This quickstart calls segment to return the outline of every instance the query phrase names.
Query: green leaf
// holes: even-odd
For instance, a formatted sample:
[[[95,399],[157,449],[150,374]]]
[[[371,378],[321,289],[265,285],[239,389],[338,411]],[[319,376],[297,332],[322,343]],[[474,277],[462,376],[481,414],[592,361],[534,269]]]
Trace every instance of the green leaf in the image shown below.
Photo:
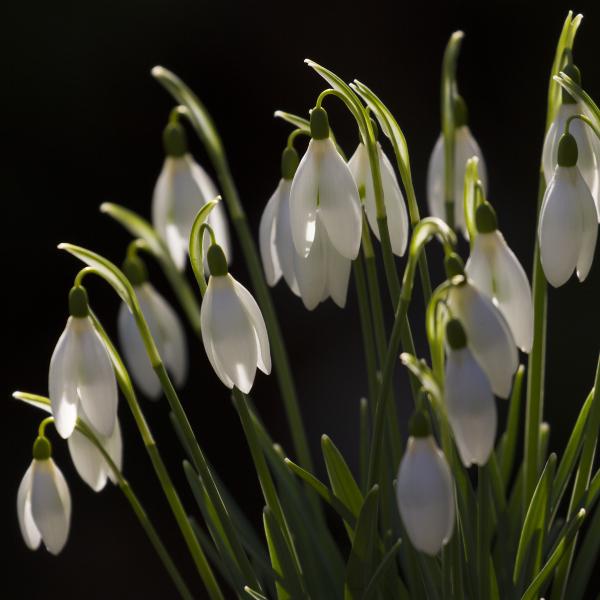
[[[416,376],[423,387],[432,397],[438,406],[442,404],[442,392],[430,368],[425,363],[423,360],[419,360],[414,356],[405,352],[400,355],[400,359],[403,365],[405,366]]]
[[[466,165],[464,183],[464,211],[466,227],[469,236],[470,246],[472,250],[477,231],[475,223],[475,215],[477,200],[476,185],[479,179],[478,167],[479,159],[476,155],[467,160]]]
[[[574,562],[571,576],[568,584],[566,598],[583,598],[588,587],[589,581],[592,574],[597,567],[598,556],[600,549],[600,510],[596,510]]]
[[[274,112],[274,117],[279,118],[289,123],[297,128],[301,129],[308,132],[310,131],[310,122],[306,119],[297,115],[279,110]]]
[[[12,393],[13,398],[40,409],[46,412],[51,413],[51,405],[50,400],[46,397],[38,395],[20,391],[16,391]]]
[[[244,591],[252,598],[256,600],[267,600],[269,599],[265,596],[259,593],[247,586],[244,586]]]
[[[371,578],[373,567],[373,555],[375,542],[377,535],[377,525],[379,489],[376,484],[368,493],[360,510],[351,551],[347,566],[344,590],[344,600],[357,600],[362,598]]]
[[[382,589],[385,577],[390,568],[394,566],[396,555],[401,545],[401,539],[398,539],[392,547],[388,551],[379,563],[377,568],[365,590],[361,600],[369,600],[377,595],[377,593],[382,593]],[[400,598],[405,598],[408,600],[408,596],[400,596]]]
[[[196,215],[191,231],[189,241],[189,253],[190,261],[193,271],[203,296],[207,287],[205,278],[204,269],[203,231],[203,226],[212,209],[217,205],[220,200],[220,195],[214,200],[210,201],[203,206]]]

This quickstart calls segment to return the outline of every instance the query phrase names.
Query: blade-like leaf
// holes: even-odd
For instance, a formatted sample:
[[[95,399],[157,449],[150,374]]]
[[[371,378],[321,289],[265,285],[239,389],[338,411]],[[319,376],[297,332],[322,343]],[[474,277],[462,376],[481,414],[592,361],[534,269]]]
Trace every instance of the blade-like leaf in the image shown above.
[[[372,598],[376,597],[376,594],[381,592],[385,576],[390,568],[394,565],[395,558],[401,544],[400,538],[388,551],[379,563],[377,568],[365,590],[361,600],[369,600]],[[406,595],[398,596],[402,600],[408,600],[408,596],[406,590],[402,590],[400,593],[406,592]]]
[[[279,118],[287,122],[296,127],[305,131],[310,131],[310,122],[306,119],[297,115],[283,111],[278,110],[274,112],[274,117]]]

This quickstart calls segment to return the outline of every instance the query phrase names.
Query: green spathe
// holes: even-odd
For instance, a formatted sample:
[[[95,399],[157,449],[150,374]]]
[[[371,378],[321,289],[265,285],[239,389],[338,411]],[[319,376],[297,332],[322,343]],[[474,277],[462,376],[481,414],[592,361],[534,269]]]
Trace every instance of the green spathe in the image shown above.
[[[282,153],[281,164],[281,174],[283,179],[288,180],[292,180],[294,176],[298,166],[299,162],[299,157],[297,151],[292,147],[286,147]]]
[[[314,107],[310,114],[310,127],[311,137],[316,140],[321,140],[329,137],[329,122],[327,112],[321,107]]]
[[[458,319],[453,318],[448,321],[446,325],[446,339],[450,347],[454,350],[459,350],[465,347],[467,343],[467,337],[462,325]]]
[[[570,133],[566,133],[561,136],[558,147],[557,158],[558,167],[572,167],[577,164],[578,156],[578,147],[575,139]]]
[[[475,215],[475,223],[478,232],[484,234],[493,232],[497,230],[497,218],[495,210],[490,203],[484,201],[477,209]]]
[[[52,446],[49,440],[44,436],[38,436],[35,441],[33,447],[33,458],[36,460],[48,460],[52,455]]]
[[[460,256],[453,252],[445,256],[444,263],[446,275],[448,279],[452,279],[454,277],[459,275],[464,276],[464,263]]]
[[[148,272],[145,263],[137,256],[129,256],[124,261],[122,270],[133,286],[136,287],[141,285],[148,281]]]
[[[185,130],[179,122],[170,122],[165,128],[163,132],[163,142],[165,154],[170,157],[177,158],[182,156],[188,152]]]
[[[81,318],[86,318],[89,314],[88,297],[87,292],[83,286],[73,286],[69,293],[69,312],[72,317]]]
[[[426,412],[419,410],[412,415],[409,424],[409,432],[411,437],[420,438],[431,436],[431,425],[429,417]]]
[[[211,276],[224,276],[228,274],[228,266],[226,257],[221,247],[217,244],[212,244],[209,248],[207,254],[207,261]]]

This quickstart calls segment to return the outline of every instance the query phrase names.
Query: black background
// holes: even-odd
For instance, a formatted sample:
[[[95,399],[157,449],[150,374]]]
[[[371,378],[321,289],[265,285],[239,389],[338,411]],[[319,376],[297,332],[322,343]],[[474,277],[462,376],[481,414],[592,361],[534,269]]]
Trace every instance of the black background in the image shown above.
[[[450,32],[461,27],[466,33],[459,69],[459,83],[470,109],[471,126],[485,153],[490,178],[490,198],[498,211],[501,230],[529,272],[533,250],[538,166],[544,125],[547,81],[556,39],[569,5],[514,2],[309,2],[157,1],[37,1],[3,2],[1,23],[2,63],[0,141],[6,152],[0,167],[2,214],[3,348],[2,371],[2,509],[0,527],[5,556],[1,584],[5,598],[174,598],[172,586],[119,491],[110,485],[99,495],[89,490],[74,473],[65,445],[56,440],[55,459],[67,476],[74,500],[71,537],[61,557],[27,550],[20,537],[14,507],[17,487],[30,459],[30,448],[40,416],[33,408],[19,405],[9,397],[15,388],[46,394],[49,357],[66,320],[66,295],[80,264],[55,249],[58,241],[78,242],[120,263],[129,237],[97,209],[102,201],[115,201],[149,216],[152,189],[163,160],[160,135],[173,102],[150,76],[150,68],[159,63],[177,72],[199,94],[218,124],[253,232],[279,177],[279,157],[290,127],[271,118],[276,108],[306,114],[324,84],[302,61],[310,56],[350,80],[356,76],[374,89],[395,114],[408,139],[419,203],[424,212],[424,179],[429,154],[439,131],[438,96],[441,55]],[[282,283],[273,292],[290,354],[311,442],[320,470],[319,435],[326,431],[355,465],[358,398],[367,392],[353,285],[344,312],[329,302],[309,314]],[[571,281],[550,295],[546,417],[552,424],[551,447],[559,450],[592,381],[598,347],[598,297],[600,269],[597,261],[583,286]],[[246,512],[258,521],[262,504],[241,429],[227,394],[210,369],[199,341],[190,336],[191,372],[183,400],[200,441]],[[196,591],[200,587],[125,405],[119,410],[125,433],[125,471]],[[591,0],[572,7],[585,13],[575,52],[588,92],[600,99],[599,47],[600,6]],[[169,426],[165,401],[144,404],[149,420],[189,510],[194,508],[180,469],[181,452]],[[284,447],[291,447],[275,378],[258,375],[253,393],[258,409]],[[118,298],[101,282],[88,283],[92,302],[108,330],[114,334]],[[349,117],[334,101],[327,104],[334,127],[347,152],[357,143]],[[424,349],[419,295],[413,313],[418,349]],[[249,285],[238,247],[233,274]],[[152,279],[171,298],[160,272],[152,265]],[[410,409],[410,398],[404,393],[400,400],[404,416]],[[203,150],[194,142],[196,156],[205,163]]]

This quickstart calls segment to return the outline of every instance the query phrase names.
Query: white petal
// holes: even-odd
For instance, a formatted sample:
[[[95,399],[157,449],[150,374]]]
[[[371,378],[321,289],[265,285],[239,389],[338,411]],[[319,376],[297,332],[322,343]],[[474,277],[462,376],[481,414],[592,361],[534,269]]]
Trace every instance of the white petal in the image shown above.
[[[161,238],[166,241],[167,237],[166,230],[173,199],[170,192],[173,163],[172,159],[166,158],[164,162],[153,192],[152,205],[152,217],[153,227]]]
[[[248,393],[252,387],[258,362],[258,353],[254,328],[249,316],[234,289],[232,278],[211,276],[208,286],[213,288],[210,295],[206,294],[202,304],[201,315],[202,335],[207,338],[220,365],[231,381],[244,393]],[[207,303],[210,303],[210,322],[207,318],[202,319],[202,313]]]
[[[427,183],[427,193],[429,213],[432,215],[445,221],[444,188],[444,143],[443,136],[441,133],[436,141],[428,164]]]
[[[340,254],[337,251],[330,242],[324,229],[321,229],[324,237],[323,243],[329,245],[326,253],[327,267],[327,282],[324,294],[331,297],[334,302],[341,308],[345,307],[350,276],[351,268],[351,261]]]
[[[134,318],[125,303],[122,303],[119,309],[118,318],[118,330],[120,345],[123,352],[128,369],[135,384],[146,396],[156,399],[161,395],[161,386],[157,376],[152,368]]]
[[[449,419],[455,439],[463,463],[467,468],[473,463],[479,465],[486,464],[494,445],[497,422],[497,414],[495,402],[488,378],[468,348],[457,350],[448,350],[445,377],[445,401]]]
[[[328,234],[331,243],[342,256],[351,259],[355,259],[360,249],[362,223],[362,214],[358,190],[350,169],[335,147],[331,140],[329,138],[315,142],[323,145],[319,175],[318,199],[319,205],[319,217]]]
[[[525,271],[499,231],[485,234],[477,234],[471,254],[465,268],[466,272],[477,288],[489,297],[494,299],[510,327],[517,346],[525,352],[530,352],[533,340],[533,308],[531,288]]]
[[[28,548],[35,550],[39,547],[41,540],[41,535],[33,519],[31,509],[31,494],[32,472],[33,463],[28,468],[20,484],[17,495],[17,511],[19,526],[24,540]]]
[[[50,362],[49,375],[49,392],[56,430],[64,438],[68,438],[74,429],[77,418],[78,395],[77,390],[77,374],[80,351],[80,345],[76,331],[78,318],[69,317],[66,327],[59,339],[55,348]]]
[[[281,188],[283,180],[281,180],[275,191],[267,203],[264,210],[260,221],[259,230],[259,245],[266,281],[270,286],[274,286],[278,281],[282,275],[275,238],[276,234],[276,226],[281,194]]]
[[[300,293],[294,269],[294,256],[296,252],[292,236],[292,232],[290,220],[290,202],[291,180],[282,180],[279,187],[280,193],[279,209],[277,213],[277,219],[275,229],[275,243],[279,260],[279,265],[282,271],[284,279],[294,294],[299,297]]]
[[[354,153],[348,162],[348,166],[353,176],[361,198],[365,196],[367,180],[370,176],[370,172],[368,154],[365,146],[361,141],[358,145]]]
[[[89,420],[90,425],[101,435],[108,436],[112,434],[116,420],[118,399],[117,384],[112,364],[106,346],[93,326],[91,319],[80,319],[81,327],[78,332],[81,354],[79,363],[78,380],[78,391],[81,404]]]
[[[119,421],[118,418],[112,435],[110,437],[103,440],[104,446],[109,455],[117,468],[122,472],[123,460],[123,450],[122,435]],[[106,472],[112,483],[116,485],[118,481],[112,469],[105,463]]]
[[[547,188],[544,196],[539,219],[538,234],[541,263],[547,280],[555,287],[563,285],[570,277],[575,269],[581,248],[581,240],[583,228],[582,217],[577,200],[577,192],[575,184],[577,177],[577,167],[556,167],[556,171]]]
[[[31,508],[33,519],[49,552],[56,555],[62,550],[68,538],[71,512],[71,497],[65,479],[60,470],[51,459],[45,460],[34,460],[32,466],[31,499]]]
[[[575,184],[577,199],[580,205],[582,221],[582,231],[580,251],[577,261],[577,276],[580,281],[584,281],[590,271],[594,257],[598,230],[596,205],[588,187],[582,177],[577,177]]]
[[[233,281],[234,289],[247,313],[251,321],[256,335],[257,345],[258,368],[266,374],[271,373],[271,359],[269,341],[267,330],[263,316],[259,307],[255,300],[248,290],[231,276],[230,276]]]
[[[94,491],[98,492],[103,489],[107,481],[106,464],[102,455],[92,442],[86,438],[83,434],[75,430],[68,440],[68,445],[71,458],[77,471],[80,476]]]
[[[510,328],[499,310],[488,297],[480,292],[470,282],[460,286],[454,286],[450,291],[448,303],[453,313],[463,324],[467,337],[467,341],[477,360],[489,378],[493,390],[496,395],[505,398],[510,394],[512,383],[512,378],[518,366],[518,352]]]
[[[297,253],[304,257],[308,255],[311,249],[315,236],[318,195],[318,178],[322,149],[314,139],[310,141],[307,151],[300,162],[293,179],[290,194],[290,221],[293,240]]]
[[[319,304],[323,297],[328,292],[327,281],[327,257],[328,245],[323,235],[324,229],[318,218],[315,226],[317,233],[309,255],[305,258],[296,253],[294,255],[294,270],[296,275],[301,297],[305,307],[309,310],[313,310]]]
[[[410,437],[400,467],[396,487],[397,499],[401,517],[413,546],[418,550],[433,556],[436,555],[452,534],[455,516],[453,481],[449,468],[443,455],[431,437],[423,438]]]

